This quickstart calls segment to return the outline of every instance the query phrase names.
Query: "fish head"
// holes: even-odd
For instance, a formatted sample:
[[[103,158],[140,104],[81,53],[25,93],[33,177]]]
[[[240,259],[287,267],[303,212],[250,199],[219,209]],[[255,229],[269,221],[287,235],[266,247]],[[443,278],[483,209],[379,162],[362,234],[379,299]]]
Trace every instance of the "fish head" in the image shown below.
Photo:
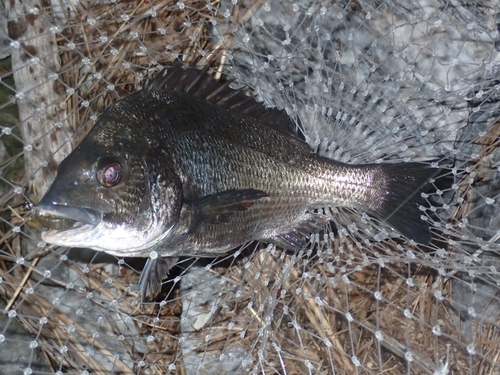
[[[90,248],[119,256],[133,256],[144,255],[146,251],[159,243],[166,237],[178,218],[181,205],[182,194],[179,182],[161,153],[150,148],[144,137],[127,136],[127,131],[109,133],[105,125],[98,122],[84,140],[59,165],[56,178],[50,188],[35,209],[35,217],[42,218],[46,224],[52,219],[60,224],[62,220],[68,225],[51,227],[42,233],[42,238],[45,242],[61,246]]]

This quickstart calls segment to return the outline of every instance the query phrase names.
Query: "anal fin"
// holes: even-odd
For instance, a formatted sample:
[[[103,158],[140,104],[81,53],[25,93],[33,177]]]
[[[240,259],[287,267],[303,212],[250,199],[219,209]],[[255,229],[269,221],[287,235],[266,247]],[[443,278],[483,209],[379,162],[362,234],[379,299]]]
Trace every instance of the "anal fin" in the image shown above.
[[[310,235],[319,231],[330,219],[328,216],[318,213],[310,213],[304,220],[299,223],[296,227],[289,231],[272,238],[266,239],[266,241],[274,244],[279,247],[289,250],[297,251],[306,247],[309,241]]]

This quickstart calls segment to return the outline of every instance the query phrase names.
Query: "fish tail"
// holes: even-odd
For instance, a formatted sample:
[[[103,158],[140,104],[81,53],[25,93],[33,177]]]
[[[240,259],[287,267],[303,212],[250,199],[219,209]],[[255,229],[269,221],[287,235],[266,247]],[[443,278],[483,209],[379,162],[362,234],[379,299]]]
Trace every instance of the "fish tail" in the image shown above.
[[[382,205],[373,211],[373,215],[378,218],[387,223],[406,237],[420,244],[427,244],[432,238],[428,223],[421,216],[425,214],[419,209],[425,202],[421,195],[422,191],[429,182],[429,180],[435,177],[441,170],[437,168],[431,168],[430,165],[421,163],[402,163],[398,164],[380,164],[387,185]]]

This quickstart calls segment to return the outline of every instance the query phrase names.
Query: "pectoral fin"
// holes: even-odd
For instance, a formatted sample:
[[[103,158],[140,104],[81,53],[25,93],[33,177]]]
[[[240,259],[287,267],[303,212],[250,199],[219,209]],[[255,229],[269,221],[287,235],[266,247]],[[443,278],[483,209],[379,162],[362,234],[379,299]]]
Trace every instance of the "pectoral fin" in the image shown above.
[[[228,223],[232,215],[237,212],[245,211],[257,200],[269,195],[263,191],[254,189],[243,189],[241,190],[231,190],[207,196],[193,202],[189,202],[185,204],[185,210],[189,211],[190,218],[187,232],[184,234],[189,234],[197,232],[202,225],[213,224]]]

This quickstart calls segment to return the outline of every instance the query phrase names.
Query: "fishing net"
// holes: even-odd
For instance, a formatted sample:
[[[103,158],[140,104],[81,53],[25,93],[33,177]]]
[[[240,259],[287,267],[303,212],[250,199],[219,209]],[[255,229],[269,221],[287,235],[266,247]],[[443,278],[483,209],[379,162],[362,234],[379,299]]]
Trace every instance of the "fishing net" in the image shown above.
[[[495,0],[348,1],[144,0],[140,1],[12,0],[0,4],[0,309],[0,374],[110,374],[500,374],[499,302],[500,178],[499,4]],[[86,249],[68,249],[45,244],[40,238],[40,228],[30,224],[32,209],[53,181],[58,164],[85,135],[105,108],[141,88],[145,79],[177,60],[212,68],[215,78],[232,79],[267,106],[284,108],[314,150],[333,159],[351,163],[399,162],[420,161],[442,169],[422,196],[421,217],[429,223],[434,239],[426,246],[408,240],[367,214],[339,207],[327,209],[333,222],[312,237],[303,250],[292,253],[265,243],[251,243],[215,259],[182,258],[165,281],[159,296],[142,304],[136,287],[145,259],[120,258]]]

